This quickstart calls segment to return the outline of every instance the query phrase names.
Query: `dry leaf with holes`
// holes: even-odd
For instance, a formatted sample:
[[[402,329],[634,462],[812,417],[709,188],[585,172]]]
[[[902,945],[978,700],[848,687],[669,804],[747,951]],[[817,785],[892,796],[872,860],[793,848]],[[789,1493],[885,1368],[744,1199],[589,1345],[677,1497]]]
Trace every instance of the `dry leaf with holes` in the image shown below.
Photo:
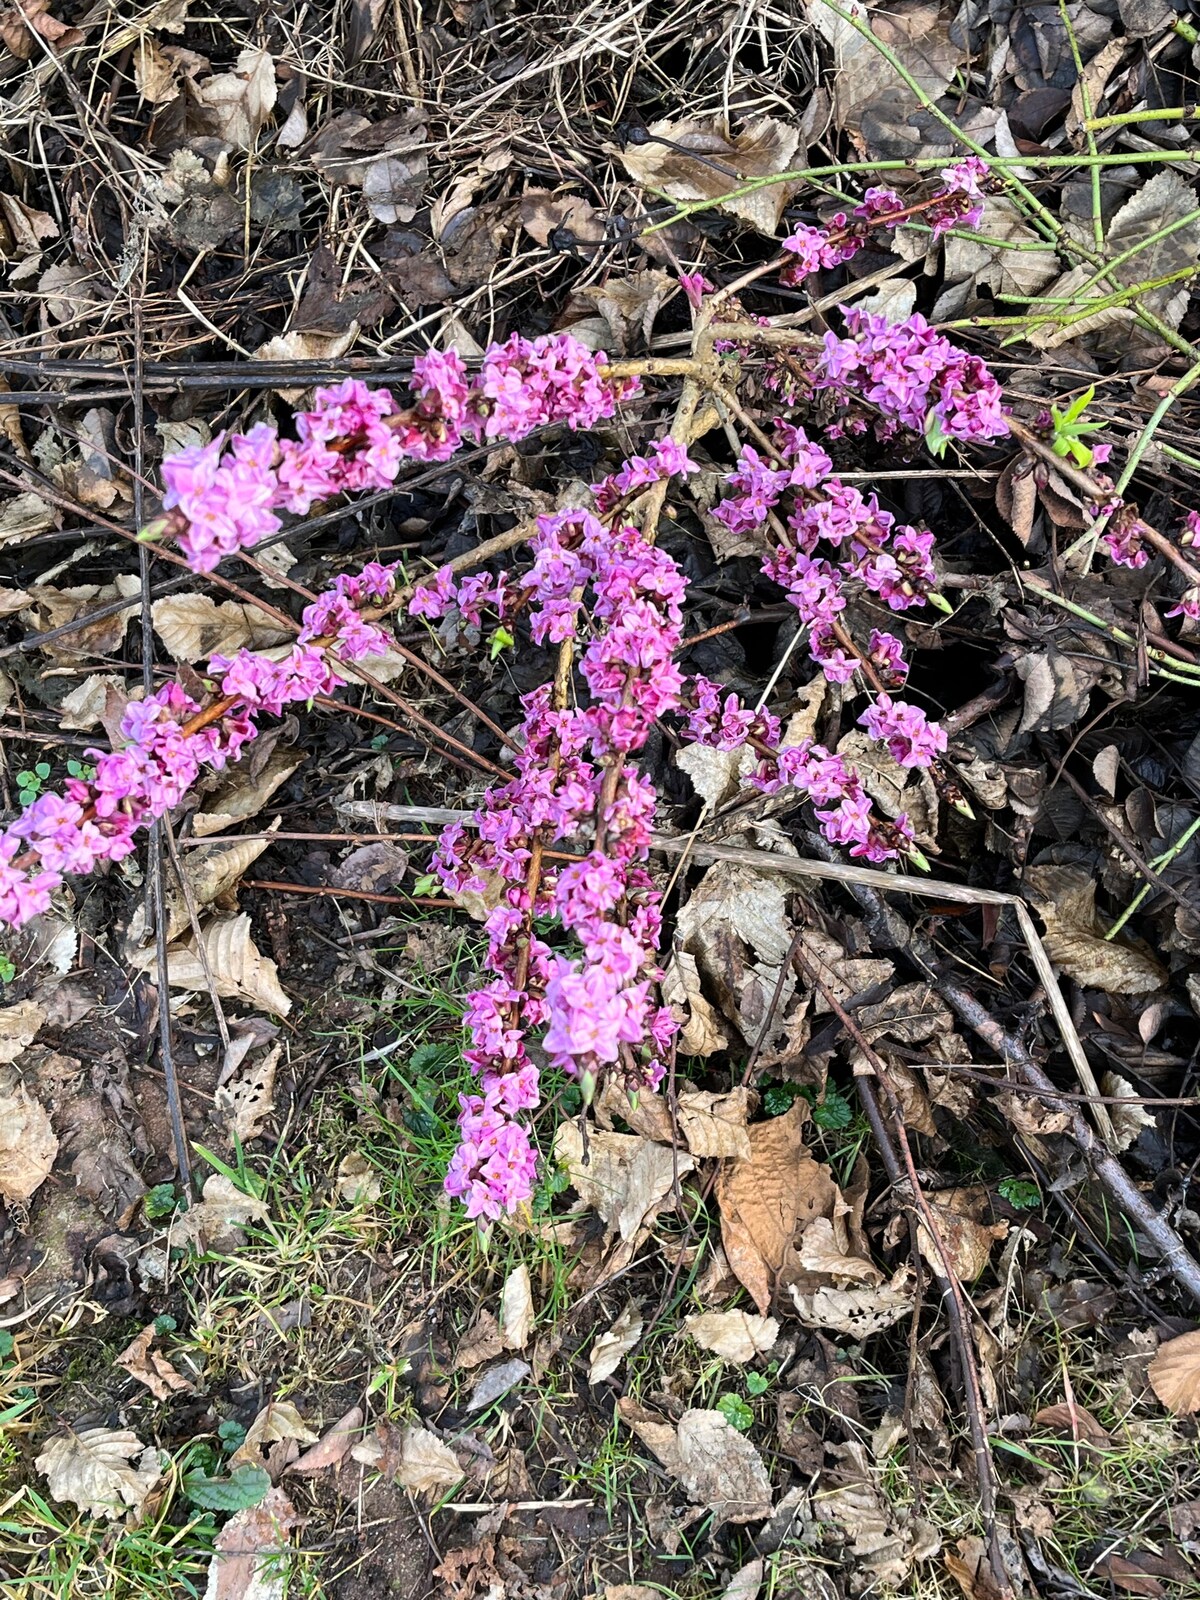
[[[1200,1410],[1200,1329],[1168,1341],[1160,1346],[1148,1368],[1148,1379],[1157,1397],[1166,1408],[1177,1415],[1188,1415]]]
[[[229,1125],[234,1136],[244,1144],[262,1135],[266,1120],[274,1110],[274,1088],[277,1070],[283,1047],[277,1043],[260,1059],[246,1065],[236,1078],[217,1087],[214,1097],[214,1111]]]
[[[288,1016],[292,1002],[280,986],[276,963],[259,952],[251,937],[249,915],[244,914],[215,918],[202,928],[200,936],[208,965],[208,973],[198,953],[196,936],[181,944],[173,945],[168,952],[168,981],[171,987],[200,991],[207,991],[210,973],[213,986],[219,998],[239,1000],[278,1016]],[[133,959],[144,971],[154,966],[154,952],[141,952]]]
[[[140,1508],[161,1476],[164,1455],[152,1447],[145,1447],[132,1431],[96,1427],[54,1435],[45,1445],[33,1464],[45,1476],[52,1500],[72,1504],[91,1515],[114,1520]]]
[[[249,47],[240,51],[234,71],[213,76],[199,87],[199,98],[214,116],[219,136],[237,149],[250,151],[275,106],[277,95],[274,61],[268,51],[259,48]]]
[[[523,1350],[529,1341],[534,1321],[531,1281],[528,1267],[522,1264],[509,1274],[503,1286],[501,1296],[500,1325],[503,1349]]]
[[[259,650],[282,643],[292,637],[292,631],[260,608],[246,603],[230,600],[217,604],[209,595],[186,593],[166,597],[154,602],[151,608],[154,629],[173,660],[189,664],[208,659],[214,654],[233,655],[243,647]]]
[[[125,1369],[134,1378],[145,1386],[159,1401],[166,1401],[174,1393],[195,1393],[193,1384],[180,1375],[161,1352],[150,1350],[156,1334],[156,1325],[151,1321],[115,1359],[115,1364]]]
[[[656,1456],[669,1473],[678,1479],[691,1501],[714,1512],[718,1525],[725,1522],[742,1523],[767,1518],[772,1506],[772,1487],[758,1450],[716,1410],[687,1410],[675,1427],[625,1397],[618,1402],[618,1415]]]
[[[236,1512],[224,1525],[214,1540],[214,1555],[209,1570],[205,1600],[285,1600],[284,1559],[290,1546],[289,1531],[303,1522],[283,1489],[272,1487],[258,1505]]]
[[[23,1084],[18,1083],[8,1092],[0,1092],[0,1198],[11,1204],[22,1204],[30,1199],[50,1173],[58,1148],[58,1140],[53,1131],[49,1115],[38,1100],[29,1095]]]
[[[744,1364],[769,1351],[778,1337],[779,1325],[776,1319],[735,1310],[723,1312],[709,1312],[689,1315],[685,1319],[686,1330],[699,1346],[731,1362]]]
[[[842,1335],[858,1342],[893,1325],[911,1313],[914,1301],[912,1272],[909,1267],[899,1269],[887,1284],[846,1288],[822,1286],[810,1291],[792,1287],[791,1296],[800,1321],[806,1326]]]
[[[716,120],[687,119],[658,121],[647,127],[642,143],[629,143],[621,153],[622,162],[633,181],[679,201],[717,199],[740,187],[746,179],[769,177],[788,171],[799,144],[799,129],[766,116],[750,121],[736,137],[728,138]],[[766,235],[774,235],[792,189],[782,182],[722,201],[721,207]]]
[[[600,1383],[613,1375],[622,1361],[634,1348],[642,1335],[644,1323],[640,1313],[632,1304],[625,1307],[609,1329],[597,1337],[590,1353],[588,1381],[589,1385]]]
[[[1050,959],[1068,976],[1085,988],[1098,988],[1113,994],[1142,995],[1163,988],[1168,974],[1151,954],[1119,940],[1106,940],[1095,909],[1096,883],[1090,873],[1079,867],[1044,865],[1028,868],[1024,884],[1045,927],[1043,942]]]

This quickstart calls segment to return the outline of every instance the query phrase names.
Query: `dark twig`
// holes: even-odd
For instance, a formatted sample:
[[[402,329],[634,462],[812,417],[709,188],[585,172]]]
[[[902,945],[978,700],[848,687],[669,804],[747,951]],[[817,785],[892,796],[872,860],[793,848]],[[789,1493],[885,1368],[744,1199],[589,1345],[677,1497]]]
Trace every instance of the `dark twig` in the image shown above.
[[[147,888],[155,938],[160,1056],[181,1189],[188,1194],[193,1186],[190,1159],[174,1057],[170,1000],[166,902],[162,822],[156,819],[149,830]],[[136,358],[133,371],[133,430],[135,469],[132,479],[135,517],[139,526],[143,520],[143,421],[144,411],[141,312],[140,300],[135,290],[131,295],[135,338]],[[147,697],[154,692],[154,644],[150,576],[150,550],[143,544],[138,547],[142,605],[141,616],[141,643],[143,683]]]
[[[912,1198],[905,1210],[918,1213],[940,1260],[928,1262],[946,1306],[950,1334],[960,1369],[989,1558],[1000,1595],[1011,1598],[1012,1592],[1003,1558],[997,1522],[997,1474],[986,1425],[983,1396],[966,1298],[951,1256],[923,1190],[904,1125],[903,1111],[889,1081],[885,1063],[794,940],[790,957],[799,977],[817,989],[867,1060],[875,1074],[873,1082],[865,1077],[855,1078],[857,1088],[892,1185],[906,1177]],[[887,1101],[893,1135],[900,1150],[903,1171],[893,1148],[874,1091],[876,1083]]]

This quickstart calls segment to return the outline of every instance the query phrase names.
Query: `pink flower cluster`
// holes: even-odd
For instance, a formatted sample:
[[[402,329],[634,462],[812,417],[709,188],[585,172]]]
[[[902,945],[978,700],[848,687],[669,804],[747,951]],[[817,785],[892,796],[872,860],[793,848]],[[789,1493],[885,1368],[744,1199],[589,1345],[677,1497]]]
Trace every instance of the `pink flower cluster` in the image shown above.
[[[931,225],[935,239],[955,225],[975,228],[982,218],[984,194],[981,184],[988,176],[987,164],[974,155],[941,171],[944,187],[928,200],[907,206],[896,192],[883,186],[871,187],[850,214],[838,212],[825,228],[799,224],[783,242],[783,248],[797,258],[782,274],[783,282],[796,282],[812,272],[833,267],[851,259],[867,245],[873,228],[893,229],[916,216],[923,216]]]
[[[298,643],[279,661],[244,650],[232,659],[214,655],[207,670],[218,681],[223,702],[219,716],[199,727],[206,710],[175,681],[125,709],[119,729],[126,743],[115,751],[87,750],[96,770],[91,780],[69,779],[63,795],[44,793],[0,835],[0,921],[17,927],[49,908],[51,895],[66,874],[87,875],[102,861],[119,861],[132,852],[135,832],[178,805],[204,768],[219,770],[239,759],[243,746],[256,737],[255,712],[280,713],[285,705],[331,691],[341,682],[330,648],[349,661],[380,651],[387,642],[382,632],[364,622],[357,608],[386,602],[394,591],[395,569],[371,562],[358,576],[340,576],[331,591],[306,608]]]
[[[655,793],[628,758],[642,748],[656,718],[679,707],[682,679],[673,659],[681,638],[684,579],[673,561],[630,525],[610,530],[592,513],[568,510],[539,518],[532,570],[522,577],[534,637],[564,639],[582,628],[584,602],[591,632],[578,667],[589,699],[566,710],[554,707],[548,685],[524,697],[521,747],[513,780],[489,792],[474,820],[473,839],[457,824],[443,832],[434,865],[450,892],[499,890],[500,899],[487,918],[489,984],[469,997],[466,1025],[471,1044],[464,1056],[481,1078],[481,1094],[462,1097],[460,1123],[462,1141],[447,1174],[446,1190],[465,1201],[467,1215],[495,1218],[530,1196],[536,1164],[521,1113],[538,1103],[538,1076],[526,1046],[530,1031],[544,1029],[543,1045],[550,1064],[593,1086],[602,1073],[615,1074],[629,1090],[659,1083],[677,1026],[672,1013],[654,998],[661,919],[658,895],[646,868]],[[544,847],[579,835],[594,827],[597,843],[586,855],[563,866],[540,861]],[[579,948],[579,955],[557,951],[534,931],[534,919],[553,919]]]
[[[929,326],[918,312],[899,323],[852,308],[842,309],[848,335],[841,339],[832,331],[825,333],[823,351],[816,364],[815,388],[828,390],[844,405],[857,396],[879,410],[887,420],[933,439],[981,440],[1006,436],[1009,432],[1001,388],[981,358],[967,354]]]
[[[605,375],[606,356],[589,350],[568,334],[549,335],[530,341],[515,335],[485,352],[481,372],[471,377],[456,352],[431,352],[414,361],[414,405],[402,410],[387,389],[372,390],[355,378],[316,392],[313,410],[296,413],[296,440],[280,438],[275,427],[261,423],[244,435],[219,435],[207,445],[191,447],[163,461],[165,517],[148,532],[173,532],[193,571],[211,572],[223,557],[253,546],[280,528],[280,510],[304,516],[320,500],[391,486],[404,460],[443,461],[468,440],[518,439],[551,422],[586,429],[613,415],[618,401],[637,391],[637,379],[614,380]]]
[[[891,698],[889,690],[902,686],[908,673],[900,639],[888,632],[873,628],[867,648],[858,648],[843,626],[847,583],[857,582],[898,612],[923,603],[936,582],[932,534],[902,526],[879,503],[833,475],[831,458],[798,427],[777,421],[775,459],[781,464],[771,467],[754,448],[744,447],[736,469],[725,480],[734,491],[713,513],[735,533],[759,530],[789,497],[784,540],[763,560],[763,571],[785,590],[808,630],[808,652],[829,680],[848,684],[860,671],[886,688],[859,721],[906,767],[930,767],[946,749],[946,735],[920,708]],[[752,781],[771,790],[789,782],[819,803],[837,798],[836,809],[816,812],[826,837],[876,862],[912,852],[912,830],[904,817],[891,826],[876,819],[856,775],[822,746],[774,751]],[[698,684],[688,730],[703,742],[729,750],[749,740],[761,749],[778,744],[778,725],[765,712],[750,713],[731,695],[721,704],[715,685]]]

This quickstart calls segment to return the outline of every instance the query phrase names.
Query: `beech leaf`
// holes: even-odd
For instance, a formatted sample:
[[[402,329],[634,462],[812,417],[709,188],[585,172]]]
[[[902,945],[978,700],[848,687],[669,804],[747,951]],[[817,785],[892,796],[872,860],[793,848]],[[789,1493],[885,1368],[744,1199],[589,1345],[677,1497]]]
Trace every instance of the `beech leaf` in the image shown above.
[[[113,1520],[139,1508],[161,1476],[162,1457],[154,1447],[145,1447],[132,1431],[97,1427],[55,1435],[47,1442],[33,1464],[46,1477],[51,1497],[56,1501],[73,1504],[89,1514]]]

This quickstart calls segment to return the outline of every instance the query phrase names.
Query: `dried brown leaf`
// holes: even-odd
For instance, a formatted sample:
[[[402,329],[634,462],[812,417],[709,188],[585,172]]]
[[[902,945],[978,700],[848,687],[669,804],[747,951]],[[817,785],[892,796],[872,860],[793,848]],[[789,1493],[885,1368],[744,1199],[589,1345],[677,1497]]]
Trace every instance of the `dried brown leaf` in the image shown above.
[[[714,120],[657,121],[646,130],[645,142],[627,145],[620,157],[632,180],[648,188],[682,201],[712,199],[727,195],[747,179],[773,176],[789,169],[799,143],[799,129],[765,116],[750,123],[732,141]],[[722,202],[722,207],[766,235],[774,235],[790,192],[787,185],[778,183]]]
[[[259,134],[276,104],[277,93],[274,61],[267,50],[249,47],[240,51],[234,71],[213,76],[199,87],[199,98],[213,115],[219,136],[237,149],[252,150]]]
[[[49,13],[50,0],[7,0],[0,14],[0,41],[18,60],[30,60],[40,48],[39,39],[56,50],[64,50],[83,42],[85,35],[81,30],[62,22]]]
[[[682,1055],[706,1057],[729,1046],[730,1039],[716,1011],[702,993],[696,958],[684,950],[673,950],[666,964],[662,986],[662,998],[673,1010],[676,1017],[682,1024],[677,1047]]]
[[[260,953],[251,936],[249,915],[243,914],[214,918],[203,927],[200,934],[213,984],[219,997],[243,1001],[275,1015],[286,1016],[291,1008],[291,1000],[280,987],[276,963]],[[197,952],[196,935],[187,941],[173,946],[168,953],[168,980],[171,987],[205,991],[210,978]],[[154,961],[153,952],[144,952],[136,957],[137,964],[149,971]]]
[[[1029,868],[1024,882],[1045,925],[1044,943],[1051,960],[1081,986],[1101,989],[1109,993],[1135,995],[1148,994],[1165,986],[1167,974],[1153,956],[1120,940],[1105,940],[1095,909],[1096,884],[1088,872],[1078,867],[1045,865]]]
[[[165,597],[153,603],[151,610],[155,630],[173,660],[191,664],[216,654],[233,655],[243,647],[260,650],[292,638],[291,631],[259,608],[242,602],[226,601],[218,605],[210,596],[197,593],[186,593]]]
[[[0,1009],[0,1065],[9,1064],[16,1060],[35,1038],[47,1019],[47,1008],[38,1000],[26,999]]]
[[[1160,1346],[1149,1366],[1148,1379],[1157,1397],[1167,1409],[1178,1415],[1188,1415],[1200,1410],[1200,1329],[1168,1341]]]
[[[950,16],[943,14],[937,4],[904,2],[871,13],[863,0],[848,0],[838,8],[868,22],[873,32],[887,44],[918,84],[935,100],[944,92],[965,56],[964,48],[951,40],[949,29]],[[895,69],[868,40],[822,0],[806,0],[806,14],[832,48],[834,72],[834,120],[838,127],[856,132],[862,127],[863,112],[875,102],[900,89],[911,105],[911,94]]]
[[[572,1186],[583,1202],[593,1207],[608,1225],[626,1244],[639,1237],[661,1208],[677,1181],[696,1164],[690,1154],[676,1151],[638,1136],[601,1131],[589,1133],[585,1155],[583,1136],[574,1122],[563,1122],[556,1131],[554,1145],[555,1160],[567,1165]]]
[[[751,1153],[749,1159],[728,1162],[720,1169],[717,1185],[723,1244],[730,1266],[763,1315],[768,1311],[775,1286],[798,1230],[832,1210],[837,1191],[827,1168],[816,1162],[803,1143],[802,1130],[810,1112],[806,1103],[799,1099],[785,1114],[750,1128]]]
[[[911,1313],[914,1300],[911,1269],[905,1267],[898,1270],[889,1282],[881,1285],[846,1288],[822,1286],[810,1292],[793,1287],[791,1294],[799,1319],[804,1325],[839,1334],[858,1342],[893,1325]]]
[[[272,1487],[257,1506],[236,1512],[224,1525],[214,1540],[214,1555],[209,1570],[205,1600],[284,1600],[284,1576],[281,1563],[289,1547],[289,1532],[302,1521],[283,1489]]]
[[[339,1465],[349,1453],[363,1424],[364,1414],[361,1406],[356,1405],[341,1417],[318,1441],[302,1454],[289,1469],[292,1474],[306,1475],[324,1471]]]
[[[1035,1427],[1044,1429],[1057,1436],[1065,1437],[1100,1448],[1109,1448],[1113,1443],[1108,1432],[1088,1410],[1077,1403],[1062,1402],[1039,1409],[1032,1419]]]
[[[501,1294],[500,1324],[502,1348],[512,1350],[523,1350],[528,1343],[534,1323],[534,1311],[529,1267],[522,1263],[507,1276]]]
[[[50,1173],[58,1148],[58,1140],[54,1133],[49,1116],[39,1101],[30,1095],[19,1082],[10,1092],[0,1094],[0,1197],[10,1203],[22,1204],[31,1198]]]
[[[46,1478],[52,1499],[73,1504],[93,1516],[114,1520],[140,1508],[161,1476],[161,1454],[152,1447],[145,1447],[132,1431],[96,1427],[57,1434],[47,1442],[33,1464]]]
[[[709,1312],[690,1315],[685,1318],[685,1325],[690,1335],[701,1348],[711,1351],[726,1360],[739,1364],[744,1364],[769,1351],[778,1337],[779,1325],[775,1318],[754,1315],[740,1310],[722,1312]]]
[[[984,1220],[990,1212],[990,1195],[982,1185],[940,1191],[926,1196],[939,1239],[956,1277],[963,1283],[971,1284],[988,1264],[993,1243],[1008,1236],[1008,1221],[989,1222]],[[944,1271],[942,1254],[923,1220],[918,1219],[917,1232],[919,1246],[924,1257],[936,1271]]]
[[[757,1102],[756,1093],[745,1087],[737,1087],[723,1094],[694,1090],[683,1091],[678,1097],[676,1109],[679,1126],[693,1155],[700,1158],[707,1157],[749,1159],[753,1151],[747,1125],[749,1114]]]
[[[275,792],[307,759],[306,754],[287,747],[275,749],[262,767],[256,769],[253,762],[243,761],[232,769],[222,784],[206,799],[204,809],[192,815],[193,834],[197,837],[208,837],[256,815]]]
[[[588,1383],[593,1386],[611,1377],[627,1354],[635,1347],[643,1332],[644,1323],[640,1312],[631,1304],[626,1306],[610,1327],[595,1340],[590,1353]]]
[[[717,1411],[686,1410],[675,1428],[624,1397],[618,1402],[618,1414],[683,1486],[690,1500],[713,1511],[718,1523],[755,1521],[770,1516],[772,1501],[771,1483],[757,1449]]]
[[[1130,1148],[1137,1141],[1144,1129],[1156,1127],[1156,1123],[1151,1106],[1139,1104],[1110,1105],[1108,1109],[1116,1139],[1116,1150],[1121,1153]],[[1100,1089],[1102,1094],[1115,1100],[1136,1100],[1139,1093],[1130,1081],[1117,1073],[1111,1071],[1104,1074],[1100,1081]]]
[[[159,1401],[166,1401],[174,1393],[194,1393],[194,1386],[179,1374],[161,1352],[150,1350],[156,1334],[156,1324],[152,1322],[145,1326],[130,1344],[115,1359],[115,1364],[122,1367],[147,1388]]]

